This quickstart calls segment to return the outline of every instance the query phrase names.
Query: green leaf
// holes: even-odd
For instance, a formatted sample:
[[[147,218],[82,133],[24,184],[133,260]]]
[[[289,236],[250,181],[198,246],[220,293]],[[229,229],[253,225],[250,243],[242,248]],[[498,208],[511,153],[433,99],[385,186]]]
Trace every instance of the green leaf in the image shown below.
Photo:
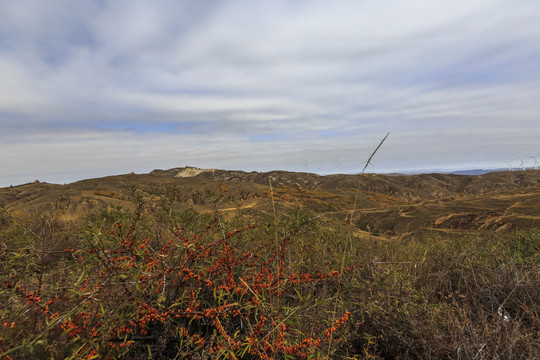
[[[77,286],[81,284],[84,278],[85,274],[85,269],[83,269],[83,272],[82,270],[81,274],[75,283],[74,287],[75,286]]]

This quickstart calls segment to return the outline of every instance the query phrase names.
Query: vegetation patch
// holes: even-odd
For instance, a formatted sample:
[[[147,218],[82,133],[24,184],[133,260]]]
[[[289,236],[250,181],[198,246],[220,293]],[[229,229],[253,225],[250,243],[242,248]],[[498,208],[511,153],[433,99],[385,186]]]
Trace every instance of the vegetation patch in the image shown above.
[[[540,231],[533,225],[524,229],[494,231],[475,228],[467,232],[448,232],[422,227],[424,217],[436,203],[401,206],[394,198],[364,193],[382,205],[379,209],[353,209],[350,197],[322,192],[282,186],[262,197],[242,196],[248,192],[237,183],[227,184],[221,181],[187,191],[165,184],[115,193],[123,199],[131,198],[130,206],[121,206],[116,199],[110,203],[97,203],[93,210],[61,213],[55,207],[48,211],[32,211],[6,206],[0,210],[0,357],[8,359],[92,358],[173,359],[428,359],[522,359],[535,358],[540,351]],[[389,236],[384,231],[391,228],[399,235],[402,226],[407,236]],[[359,231],[365,222],[371,226],[365,232]],[[483,212],[497,219],[504,214]],[[241,206],[246,199],[252,207]]]

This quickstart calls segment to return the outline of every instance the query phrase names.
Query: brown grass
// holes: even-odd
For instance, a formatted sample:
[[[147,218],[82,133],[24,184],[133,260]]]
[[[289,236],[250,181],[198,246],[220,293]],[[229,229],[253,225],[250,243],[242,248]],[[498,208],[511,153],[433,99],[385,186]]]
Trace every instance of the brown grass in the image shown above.
[[[81,197],[81,201],[96,200],[92,208],[59,200],[53,211],[32,211],[32,206],[3,207],[0,213],[0,302],[0,353],[3,358],[24,359],[75,358],[186,358],[291,359],[302,358],[363,359],[368,358],[401,359],[533,359],[540,351],[540,233],[534,219],[521,228],[498,231],[430,229],[420,225],[449,213],[481,213],[495,206],[513,216],[532,216],[538,189],[531,187],[502,195],[416,204],[393,204],[390,195],[364,193],[383,206],[366,211],[352,206],[352,199],[335,204],[330,193],[282,186],[272,191],[275,203],[263,195],[267,188],[253,184],[248,195],[246,184],[232,183],[223,188],[223,180],[179,189],[164,180],[162,184],[133,189],[127,194],[119,183],[110,183],[108,188],[93,182],[85,185],[89,193],[105,200]],[[383,229],[397,223],[398,219],[412,225],[407,229],[391,228],[405,237],[373,234],[376,225]],[[45,205],[41,196],[47,184],[31,184],[33,191],[29,204]],[[91,192],[95,188],[131,201],[130,206],[118,206],[106,201],[128,201]],[[374,225],[360,237],[354,236],[363,225]],[[9,196],[21,196],[32,191],[25,188]],[[227,216],[211,208],[227,208]],[[196,190],[198,205],[189,201]],[[70,199],[70,189],[64,189],[63,198]],[[318,207],[304,199],[316,199]]]

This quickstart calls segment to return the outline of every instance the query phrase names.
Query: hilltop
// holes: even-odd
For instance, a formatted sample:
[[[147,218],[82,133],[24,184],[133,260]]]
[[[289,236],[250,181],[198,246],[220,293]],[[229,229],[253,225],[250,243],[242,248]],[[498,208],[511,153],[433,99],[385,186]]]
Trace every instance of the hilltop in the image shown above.
[[[311,173],[282,171],[254,172],[184,167],[165,170],[154,170],[147,174],[130,174],[91,179],[60,185],[35,182],[23,185],[0,189],[0,204],[20,211],[31,212],[55,212],[62,218],[71,219],[94,210],[119,207],[133,208],[133,192],[137,193],[145,199],[150,200],[166,193],[174,197],[175,207],[180,210],[190,208],[204,212],[225,211],[235,213],[252,213],[269,206],[271,181],[274,199],[285,208],[300,207],[325,217],[331,222],[344,221],[356,198],[354,221],[360,235],[362,231],[389,236],[406,236],[419,231],[498,230],[538,226],[540,219],[540,171],[494,172],[476,176],[447,174],[392,175],[370,174],[347,175],[343,174],[323,176]]]

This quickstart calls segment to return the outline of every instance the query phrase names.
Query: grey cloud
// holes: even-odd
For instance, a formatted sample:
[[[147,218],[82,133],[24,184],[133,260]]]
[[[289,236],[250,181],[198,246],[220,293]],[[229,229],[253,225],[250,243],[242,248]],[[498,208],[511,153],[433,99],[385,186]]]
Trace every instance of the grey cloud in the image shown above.
[[[430,0],[361,2],[355,1],[273,1],[198,2],[194,1],[99,1],[73,2],[56,0],[45,3],[37,1],[0,3],[0,13],[9,15],[0,24],[0,121],[3,150],[23,155],[14,160],[0,160],[0,165],[14,174],[23,174],[36,167],[30,154],[46,154],[59,162],[48,162],[48,168],[60,173],[67,168],[84,170],[74,158],[90,156],[92,174],[112,172],[115,164],[154,168],[190,164],[204,166],[254,169],[285,168],[301,170],[306,160],[333,168],[338,161],[353,172],[357,163],[387,131],[393,132],[376,162],[379,170],[431,167],[453,167],[476,162],[481,166],[496,166],[507,157],[538,153],[540,77],[538,67],[540,26],[537,20],[540,6],[533,2],[496,0],[456,1]],[[41,145],[32,145],[41,136]]]

